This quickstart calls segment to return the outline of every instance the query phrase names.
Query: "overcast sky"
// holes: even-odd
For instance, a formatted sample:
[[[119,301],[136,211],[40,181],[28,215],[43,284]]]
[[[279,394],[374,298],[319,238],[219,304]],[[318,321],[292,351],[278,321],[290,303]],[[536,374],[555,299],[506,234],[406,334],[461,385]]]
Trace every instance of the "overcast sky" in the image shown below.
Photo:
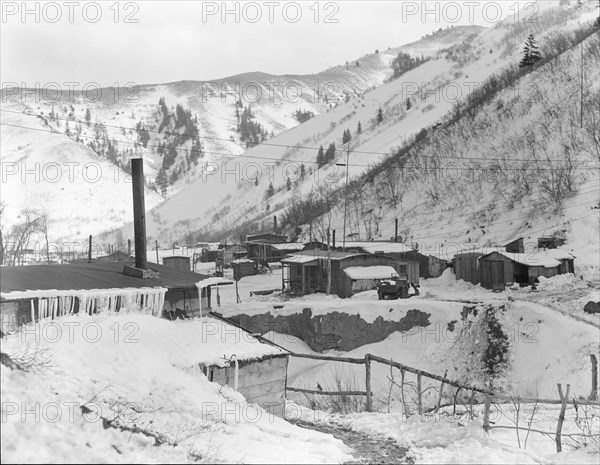
[[[158,1],[129,2],[26,2],[29,12],[24,12],[21,1],[2,1],[2,21],[0,25],[0,78],[2,83],[15,82],[31,87],[36,83],[96,82],[106,86],[131,82],[139,84],[160,83],[182,80],[209,80],[251,71],[260,71],[276,74],[310,74],[378,50],[384,50],[417,40],[436,29],[450,25],[470,25],[493,26],[503,15],[519,19],[535,12],[534,2],[512,0],[456,2],[388,1],[289,2],[285,1],[244,2]],[[526,4],[526,11],[517,18],[516,3]],[[226,8],[230,13],[223,16]]]

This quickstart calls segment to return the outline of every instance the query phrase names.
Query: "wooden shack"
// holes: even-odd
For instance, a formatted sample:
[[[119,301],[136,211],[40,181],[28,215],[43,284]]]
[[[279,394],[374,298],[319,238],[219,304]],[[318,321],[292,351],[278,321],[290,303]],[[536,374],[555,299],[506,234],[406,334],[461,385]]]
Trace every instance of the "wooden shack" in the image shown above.
[[[247,258],[260,262],[267,262],[269,263],[278,262],[283,258],[291,253],[297,252],[303,250],[304,245],[299,243],[278,243],[257,241],[247,242],[244,243],[248,251]]]
[[[353,279],[348,274],[343,272],[344,268],[357,267],[388,266],[394,269],[398,274],[407,276],[410,282],[414,284],[419,284],[419,266],[418,262],[402,260],[384,255],[364,253],[346,252],[336,250],[331,252],[329,260],[327,251],[315,249],[296,253],[281,260],[283,266],[282,277],[282,289],[302,295],[317,292],[326,292],[328,283],[328,261],[331,260],[331,292],[343,298],[351,297],[360,287],[355,284],[353,289]],[[370,280],[381,279],[375,277]]]
[[[479,265],[479,258],[486,254],[482,251],[472,251],[470,252],[457,253],[453,259],[453,271],[457,280],[463,280],[475,284],[479,284],[481,281]]]
[[[189,272],[191,268],[190,263],[190,257],[186,256],[167,256],[162,258],[163,265],[170,268],[182,271],[187,271]]]
[[[538,238],[538,249],[555,249],[565,244],[566,240],[564,237],[547,236]]]
[[[541,276],[548,278],[561,274],[574,272],[574,256],[566,251],[554,250],[550,251],[540,251],[529,253],[492,252],[479,258],[481,282],[482,287],[497,290],[503,290],[507,284],[518,283],[522,285],[533,284]]]
[[[384,255],[406,261],[419,262],[419,276],[425,278],[432,278],[441,276],[442,272],[449,266],[449,262],[436,256],[429,255],[421,252],[412,246],[405,243],[399,243],[391,241],[346,241],[345,250],[354,252]],[[341,246],[336,248],[341,251]]]
[[[245,247],[239,244],[232,244],[224,246],[219,252],[222,259],[223,266],[227,268],[231,266],[233,260],[236,260],[247,256],[247,251]]]
[[[0,282],[0,311],[3,321],[7,319],[18,325],[46,318],[54,318],[64,315],[85,312],[91,315],[103,312],[138,311],[159,316],[170,316],[175,314],[177,310],[189,316],[199,316],[202,311],[202,299],[208,290],[198,291],[197,283],[208,277],[197,273],[187,272],[148,262],[148,268],[159,274],[154,278],[137,278],[123,273],[124,263],[96,261],[91,263],[80,263],[64,265],[42,265],[22,267],[2,267],[2,278]]]
[[[244,258],[233,260],[231,262],[231,266],[234,272],[234,279],[237,280],[247,276],[252,276],[257,274],[257,266],[255,261]]]
[[[252,242],[273,243],[283,243],[287,242],[287,236],[273,233],[258,233],[260,234],[248,235],[246,237],[246,242]]]

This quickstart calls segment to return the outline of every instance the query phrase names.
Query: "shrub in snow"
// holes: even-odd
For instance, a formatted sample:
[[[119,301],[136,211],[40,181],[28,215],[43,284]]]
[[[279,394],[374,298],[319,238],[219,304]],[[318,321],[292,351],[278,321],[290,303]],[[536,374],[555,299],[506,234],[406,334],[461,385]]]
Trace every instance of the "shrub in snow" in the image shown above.
[[[466,306],[461,313],[461,322],[451,321],[445,331],[446,336],[434,350],[434,356],[439,362],[441,371],[448,370],[448,376],[466,384],[471,384],[483,387],[490,381],[496,381],[501,378],[510,364],[509,345],[509,337],[503,329],[507,309],[503,306],[481,305],[477,306]]]

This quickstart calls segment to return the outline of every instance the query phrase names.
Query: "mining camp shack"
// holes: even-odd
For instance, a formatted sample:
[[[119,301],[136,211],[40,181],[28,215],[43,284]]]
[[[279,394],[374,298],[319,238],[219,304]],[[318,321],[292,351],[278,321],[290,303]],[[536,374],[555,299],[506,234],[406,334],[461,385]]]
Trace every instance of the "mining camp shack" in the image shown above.
[[[252,242],[246,242],[245,245],[248,251],[247,258],[259,262],[259,263],[264,262],[271,263],[278,262],[283,258],[291,253],[303,250],[304,245],[299,243],[278,243],[254,241]]]
[[[481,279],[479,261],[481,257],[494,251],[502,253],[506,251],[504,247],[497,246],[483,247],[478,247],[468,244],[463,246],[459,246],[452,257],[451,249],[454,247],[447,247],[445,253],[451,260],[454,273],[456,280],[463,280],[475,284],[481,284]]]
[[[419,285],[419,263],[376,254],[336,251],[330,252],[331,268],[331,292],[343,298],[351,297],[354,293],[375,288],[378,280],[391,278],[394,272],[401,276],[406,276],[411,283]],[[318,292],[326,292],[328,283],[327,271],[328,255],[327,251],[316,249],[296,253],[281,260],[283,266],[282,275],[282,290],[302,295]],[[345,268],[354,268],[357,267],[365,267],[360,273],[352,270],[345,272]],[[386,267],[385,276],[380,276],[383,269],[380,267]]]
[[[143,278],[123,274],[124,263],[95,261],[90,263],[78,263],[62,265],[13,266],[4,266],[1,271],[2,277],[0,284],[0,312],[3,324],[7,322],[18,325],[45,318],[55,318],[63,315],[74,314],[84,311],[90,314],[99,313],[103,311],[138,311],[172,319],[174,315],[187,316],[198,316],[211,310],[211,287],[217,284],[209,280],[223,278],[212,278],[196,273],[183,271],[148,262],[148,268],[159,275],[155,277]]]
[[[373,254],[384,255],[406,261],[419,262],[419,276],[425,278],[432,278],[441,276],[442,272],[448,267],[449,262],[438,257],[422,253],[417,249],[405,243],[401,243],[390,241],[355,241],[349,242],[347,241],[345,247],[347,251],[362,252]]]
[[[545,236],[547,237],[542,237],[538,238],[538,249],[555,249],[565,244],[567,239],[563,237],[549,236]]]
[[[238,259],[245,257],[248,253],[245,247],[239,244],[229,244],[231,245],[226,245],[221,249],[219,251],[223,261],[223,266],[227,268],[231,267],[232,261]]]
[[[231,261],[231,266],[234,272],[234,279],[237,280],[247,276],[252,276],[257,274],[257,266],[255,261],[245,258],[239,258]]]
[[[274,243],[283,243],[287,242],[287,236],[268,232],[269,233],[262,233],[251,235],[246,235],[246,240],[243,245],[245,245],[245,242],[251,242]]]
[[[147,264],[149,269],[159,274],[154,278],[139,278],[123,274],[123,262],[96,262],[83,264],[2,267],[2,280],[0,286],[0,314],[2,331],[8,333],[16,331],[19,325],[36,321],[51,320],[85,311],[91,315],[109,312],[141,313],[176,320],[181,313],[171,316],[170,309],[186,309],[185,316],[205,316],[188,322],[198,326],[198,337],[193,338],[199,353],[208,355],[198,357],[198,364],[186,370],[204,374],[212,381],[235,388],[250,402],[256,402],[269,412],[283,417],[287,371],[288,353],[281,348],[262,342],[249,333],[212,315],[205,301],[198,298],[199,290],[209,291],[212,286],[224,283],[221,278],[207,278],[196,273],[186,272],[151,263]]]
[[[242,394],[248,401],[257,403],[269,413],[284,418],[289,352],[265,339],[252,334],[231,321],[224,319],[218,314],[211,312],[208,317],[227,326],[227,330],[218,342],[229,340],[236,343],[228,351],[215,346],[215,353],[224,354],[218,361],[199,363],[197,367],[197,372],[205,374],[209,381],[233,388]],[[229,326],[234,326],[239,333],[235,338],[231,334],[232,330]],[[208,334],[216,333],[213,328]]]
[[[162,258],[162,264],[167,267],[178,270],[183,271],[190,271],[191,267],[190,266],[190,257],[186,256],[167,256]]]
[[[529,253],[492,252],[479,258],[480,275],[482,287],[495,290],[504,290],[507,285],[513,283],[524,285],[534,284],[539,276],[549,278],[561,274],[574,273],[574,256],[568,252],[556,249],[551,251],[540,251]]]

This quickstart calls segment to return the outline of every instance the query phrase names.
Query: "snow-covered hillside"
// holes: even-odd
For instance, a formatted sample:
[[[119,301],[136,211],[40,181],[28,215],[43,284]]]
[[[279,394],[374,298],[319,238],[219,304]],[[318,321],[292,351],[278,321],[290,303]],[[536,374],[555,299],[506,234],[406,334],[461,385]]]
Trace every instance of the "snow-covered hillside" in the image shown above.
[[[131,220],[128,187],[129,157],[145,158],[146,181],[149,187],[146,204],[149,210],[164,199],[203,179],[207,166],[234,158],[244,152],[259,126],[261,132],[255,136],[269,140],[314,115],[322,114],[350,99],[358,99],[366,92],[383,84],[393,73],[392,62],[403,47],[352,59],[314,75],[275,75],[253,72],[207,82],[187,81],[149,85],[130,84],[122,87],[99,88],[92,82],[84,93],[81,86],[58,91],[53,87],[38,89],[18,89],[7,85],[2,90],[2,183],[4,204],[3,223],[7,228],[16,223],[22,206],[46,207],[52,226],[49,230],[51,240],[75,240],[83,242],[87,235],[113,229]],[[457,43],[470,31],[480,28],[457,27],[430,36],[407,46],[406,52],[418,56]],[[68,165],[75,158],[83,166],[87,163],[98,163],[99,176],[82,174],[80,166]],[[87,221],[84,229],[74,224],[84,211],[95,211],[102,222]],[[23,189],[22,174],[26,170],[38,170],[34,188]],[[245,108],[251,109],[250,134],[240,133],[241,114]],[[58,201],[37,203],[42,196]],[[110,189],[104,181],[114,179]],[[30,141],[25,150],[23,140]]]
[[[576,44],[582,27],[597,18],[597,6],[590,2],[574,9],[544,9],[535,25],[508,21],[477,33],[402,76],[345,103],[247,151],[227,164],[203,164],[204,177],[153,210],[150,215],[149,234],[157,238],[194,240],[227,236],[236,239],[242,234],[271,228],[273,215],[279,216],[279,224],[291,236],[308,237],[310,221],[315,237],[323,240],[327,226],[342,232],[344,204],[348,201],[348,233],[363,239],[391,238],[395,218],[401,218],[401,237],[424,248],[450,242],[492,242],[523,235],[531,236],[567,229],[580,248],[598,233],[597,216],[597,127],[598,68],[585,65],[584,95],[584,130],[574,130],[578,120],[579,67],[579,47],[555,50],[566,36]],[[507,69],[516,69],[522,53],[522,44],[529,32],[535,33],[548,56],[554,57],[531,71],[506,82]],[[350,130],[349,156],[350,192],[344,193],[345,166],[327,165],[317,168],[317,148],[336,144],[334,163],[345,165],[347,144],[342,144],[344,131]],[[594,33],[583,42],[585,64],[597,62],[598,36]],[[383,121],[375,119],[380,107]]]

